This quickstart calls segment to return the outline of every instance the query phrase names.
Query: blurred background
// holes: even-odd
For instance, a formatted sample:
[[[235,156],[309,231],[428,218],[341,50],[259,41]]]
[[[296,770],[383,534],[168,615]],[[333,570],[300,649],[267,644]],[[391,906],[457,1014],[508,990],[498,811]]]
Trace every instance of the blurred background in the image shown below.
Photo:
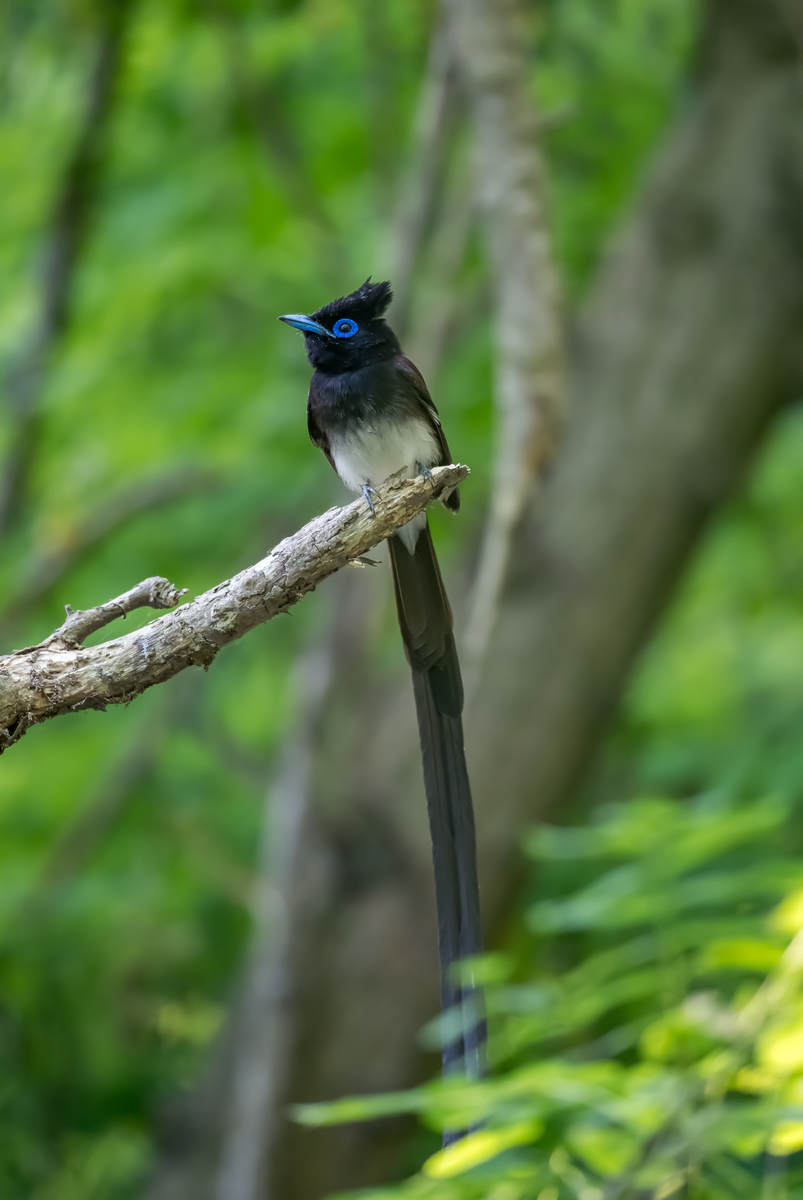
[[[459,520],[432,514],[468,678],[467,741],[479,830],[493,1080],[475,1087],[437,1082],[437,993],[431,869],[409,680],[395,628],[387,568],[340,573],[290,612],[223,651],[207,674],[192,670],[115,711],[72,715],[32,729],[0,762],[0,1196],[79,1200],[307,1200],[365,1187],[361,1195],[539,1200],[803,1196],[803,736],[801,301],[801,131],[793,100],[801,29],[787,0],[204,0],[7,0],[0,10],[0,369],[0,650],[33,644],[61,623],[64,603],[87,608],[157,573],[196,594],[247,565],[344,493],[306,433],[307,361],[276,313],[312,310],[371,275],[395,282],[392,322],[428,379],[457,459],[472,466]],[[482,1135],[441,1155],[437,1130],[458,1118],[485,1121]],[[288,1107],[363,1094],[341,1107]]]

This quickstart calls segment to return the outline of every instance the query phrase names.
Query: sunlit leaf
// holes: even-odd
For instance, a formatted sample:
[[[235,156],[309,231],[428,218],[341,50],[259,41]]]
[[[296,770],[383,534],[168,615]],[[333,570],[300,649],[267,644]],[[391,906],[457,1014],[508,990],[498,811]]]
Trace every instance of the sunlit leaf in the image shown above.
[[[537,1141],[543,1129],[542,1123],[528,1122],[501,1129],[478,1130],[467,1135],[432,1155],[423,1166],[424,1173],[434,1179],[447,1179],[461,1174],[486,1162],[513,1147]]]

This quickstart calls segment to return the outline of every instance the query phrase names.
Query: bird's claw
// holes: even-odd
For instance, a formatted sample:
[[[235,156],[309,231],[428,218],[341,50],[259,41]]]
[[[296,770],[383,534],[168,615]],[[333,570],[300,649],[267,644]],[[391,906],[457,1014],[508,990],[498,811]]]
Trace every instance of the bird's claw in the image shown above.
[[[366,483],[362,488],[362,494],[369,509],[372,515],[375,516],[375,508],[371,496],[377,496],[376,490],[370,485]]]
[[[425,478],[434,489],[434,478],[432,472],[429,467],[420,462],[416,462],[417,473]]]
[[[380,560],[373,559],[367,556],[362,555],[348,561],[347,565],[358,568],[364,568],[370,566],[374,566],[381,565]]]

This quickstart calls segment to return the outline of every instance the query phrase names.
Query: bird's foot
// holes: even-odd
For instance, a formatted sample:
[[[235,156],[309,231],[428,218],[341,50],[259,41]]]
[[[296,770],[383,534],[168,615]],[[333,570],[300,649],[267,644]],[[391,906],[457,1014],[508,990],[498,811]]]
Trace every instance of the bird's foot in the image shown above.
[[[416,462],[416,467],[417,473],[425,478],[434,489],[434,480],[432,472],[429,467],[420,462]]]
[[[362,488],[362,494],[373,517],[376,515],[375,508],[372,497],[378,496],[376,490],[370,485],[366,483]]]
[[[381,565],[380,560],[376,560],[366,556],[358,556],[357,558],[348,560],[347,565],[358,568]]]

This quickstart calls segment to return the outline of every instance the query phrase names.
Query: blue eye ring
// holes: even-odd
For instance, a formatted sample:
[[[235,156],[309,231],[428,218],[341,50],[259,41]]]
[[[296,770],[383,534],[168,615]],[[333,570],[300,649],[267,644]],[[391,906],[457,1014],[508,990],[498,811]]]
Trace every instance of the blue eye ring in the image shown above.
[[[349,338],[358,332],[358,326],[356,322],[349,318],[341,318],[333,325],[332,332],[337,338]]]

